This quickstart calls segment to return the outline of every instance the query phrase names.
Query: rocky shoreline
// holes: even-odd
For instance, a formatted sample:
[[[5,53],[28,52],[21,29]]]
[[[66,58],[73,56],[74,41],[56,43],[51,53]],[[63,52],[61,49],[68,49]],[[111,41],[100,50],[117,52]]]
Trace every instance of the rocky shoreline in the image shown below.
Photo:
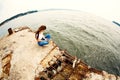
[[[104,71],[102,71],[92,68],[86,64],[81,60],[71,55],[66,51],[59,49],[59,48],[51,39],[50,42],[47,46],[41,47],[36,44],[36,41],[34,37],[34,31],[33,31],[28,27],[21,27],[13,30],[11,29],[8,36],[6,36],[0,39],[0,80],[120,80],[120,77],[112,74],[110,74]]]

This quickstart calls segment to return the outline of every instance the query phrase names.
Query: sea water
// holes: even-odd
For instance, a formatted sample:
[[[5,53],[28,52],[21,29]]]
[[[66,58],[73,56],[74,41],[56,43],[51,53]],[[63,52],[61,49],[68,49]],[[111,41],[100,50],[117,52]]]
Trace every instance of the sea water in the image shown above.
[[[7,29],[10,28],[14,28],[23,26],[27,26],[33,29],[33,30],[37,30],[39,26],[43,24],[47,26],[47,29],[45,33],[47,33],[51,34],[52,38],[52,39],[61,49],[66,50],[71,54],[74,56],[76,56],[87,63],[89,65],[92,67],[102,70],[104,70],[110,73],[117,74],[115,75],[120,75],[120,27],[117,26],[111,22],[101,18],[94,15],[78,11],[62,10],[54,10],[50,11],[44,11],[31,14],[20,17],[10,21],[7,23],[6,23],[0,27],[0,35],[1,37],[5,35],[7,33]]]

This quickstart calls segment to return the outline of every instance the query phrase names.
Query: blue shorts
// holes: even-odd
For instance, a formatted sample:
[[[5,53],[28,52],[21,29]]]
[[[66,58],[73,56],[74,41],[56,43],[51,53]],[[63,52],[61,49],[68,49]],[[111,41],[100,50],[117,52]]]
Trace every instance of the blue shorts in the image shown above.
[[[43,40],[38,42],[39,47],[40,46],[43,46],[48,44],[51,37],[50,34],[46,34],[45,37],[47,40]]]

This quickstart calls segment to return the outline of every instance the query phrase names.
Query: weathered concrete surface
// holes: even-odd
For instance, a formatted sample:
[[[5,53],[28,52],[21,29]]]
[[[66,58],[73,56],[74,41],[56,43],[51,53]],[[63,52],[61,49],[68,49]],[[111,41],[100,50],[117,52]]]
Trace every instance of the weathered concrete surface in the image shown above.
[[[0,40],[0,58],[3,59],[4,57],[4,55],[8,55],[11,54],[11,53],[8,53],[12,51],[12,55],[12,59],[10,60],[9,60],[11,65],[9,73],[10,73],[8,79],[13,80],[13,79],[16,80],[33,80],[35,75],[35,70],[40,62],[44,58],[45,58],[47,54],[48,56],[48,54],[55,46],[55,44],[54,46],[50,40],[50,44],[43,47],[38,46],[34,37],[35,37],[35,34],[32,32],[28,32],[30,31],[29,29],[25,29],[25,30],[20,31],[9,36],[5,37],[4,38]],[[1,68],[5,63],[6,65],[6,61],[2,61]],[[8,58],[9,57],[5,58],[8,59]],[[2,74],[1,75],[2,77]]]
[[[43,47],[38,46],[36,41],[34,37],[35,37],[35,33],[28,28],[24,27],[17,29],[15,29],[13,34],[8,36],[6,36],[1,39],[0,40],[0,80],[31,80],[38,79],[43,80],[41,79],[40,78],[40,73],[44,71],[45,69],[50,67],[50,64],[54,64],[57,59],[55,56],[59,57],[58,56],[62,57],[63,62],[61,66],[59,66],[57,70],[58,72],[56,73],[55,69],[54,71],[53,69],[54,74],[57,74],[52,78],[46,78],[49,80],[66,80],[66,77],[61,77],[61,73],[60,75],[59,72],[65,74],[70,72],[74,72],[76,70],[72,67],[76,67],[75,66],[74,62],[75,64],[74,56],[71,60],[71,62],[70,65],[66,66],[66,68],[61,68],[70,63],[64,63],[64,58],[68,58],[67,59],[70,60],[69,58],[72,57],[71,55],[66,57],[67,56],[63,56],[64,51],[60,51],[58,47],[52,42],[51,40],[49,44]],[[67,79],[72,80],[120,80],[120,77],[117,77],[113,75],[100,71],[102,72],[98,73],[96,72],[98,71],[91,68],[89,68],[89,66],[86,65],[79,68],[75,68],[80,72],[82,72],[81,70],[83,70],[83,71],[84,76],[82,78],[78,77],[81,75],[77,74],[75,75],[73,74],[69,74],[69,78],[68,76]],[[84,75],[84,71],[88,70]],[[44,74],[47,76],[48,76],[46,73]],[[81,64],[83,65],[85,64]],[[85,67],[87,66],[87,68]],[[61,72],[62,71],[64,72]]]

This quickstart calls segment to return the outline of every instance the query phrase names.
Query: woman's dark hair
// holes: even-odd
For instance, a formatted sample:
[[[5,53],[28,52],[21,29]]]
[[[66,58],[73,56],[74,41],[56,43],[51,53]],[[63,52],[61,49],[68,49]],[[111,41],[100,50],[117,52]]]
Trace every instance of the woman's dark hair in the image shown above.
[[[38,29],[37,32],[39,32],[43,30],[46,30],[46,26],[45,25],[41,25]]]
[[[39,32],[43,30],[46,30],[46,26],[45,25],[41,25],[36,32],[35,37],[37,40],[39,36]]]

